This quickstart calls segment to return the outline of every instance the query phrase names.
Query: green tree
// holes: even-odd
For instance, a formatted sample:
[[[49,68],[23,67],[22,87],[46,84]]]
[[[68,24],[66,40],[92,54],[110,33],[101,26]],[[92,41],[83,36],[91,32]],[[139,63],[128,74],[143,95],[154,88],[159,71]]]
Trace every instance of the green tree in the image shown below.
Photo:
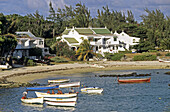
[[[84,4],[78,3],[77,5],[76,3],[76,8],[74,9],[75,15],[74,21],[73,19],[75,25],[73,26],[82,27],[88,27],[90,22],[91,16],[90,17],[90,12],[86,6]]]
[[[55,23],[57,20],[57,16],[56,15],[58,14],[56,14],[54,9],[53,9],[51,1],[50,0],[49,7],[50,7],[49,12],[50,13],[48,18],[47,16],[47,19],[51,21],[52,21],[53,34],[53,38],[55,35],[55,30],[54,26],[55,28]]]
[[[15,48],[17,44],[17,40],[15,35],[11,34],[8,34],[4,35],[0,35],[0,58],[3,58],[5,62],[7,61],[7,57],[10,55],[11,55]]]
[[[83,41],[80,45],[78,50],[76,52],[77,60],[85,60],[83,61],[87,60],[92,57],[94,53],[93,52],[92,47],[89,42],[89,41],[85,39],[84,41],[83,39]]]
[[[6,34],[7,32],[7,26],[8,22],[6,18],[3,14],[4,13],[0,13],[0,34]]]
[[[149,15],[142,15],[141,17],[143,21],[144,26],[148,29],[147,34],[146,34],[148,38],[147,37],[147,41],[148,41],[154,44],[155,47],[160,47],[160,40],[165,37],[163,36],[164,32],[165,26],[165,21],[164,14],[159,10],[158,9],[151,11],[147,9],[145,9],[145,12]]]
[[[72,60],[75,60],[75,51],[71,50],[66,42],[58,40],[57,39],[56,43],[54,43],[51,47],[51,48],[53,51],[53,53],[56,53],[56,56],[61,56],[69,58]]]

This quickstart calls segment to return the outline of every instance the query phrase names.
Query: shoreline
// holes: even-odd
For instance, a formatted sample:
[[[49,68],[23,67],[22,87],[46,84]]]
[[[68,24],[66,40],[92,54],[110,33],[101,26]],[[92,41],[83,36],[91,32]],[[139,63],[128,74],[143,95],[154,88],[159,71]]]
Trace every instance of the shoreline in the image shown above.
[[[58,75],[67,75],[77,73],[93,72],[97,71],[116,70],[128,70],[147,69],[170,69],[170,64],[168,63],[163,63],[156,61],[134,61],[130,62],[112,61],[101,61],[99,62],[78,63],[68,64],[63,64],[44,66],[25,67],[17,68],[9,70],[2,71],[2,73],[0,70],[0,75],[1,85],[0,85],[2,88],[2,85],[7,83],[8,85],[8,82],[19,83],[20,85],[24,83],[28,83],[34,80],[47,78],[50,77],[54,77]],[[94,64],[96,65],[98,66],[94,66]],[[100,68],[101,67],[103,68]],[[2,83],[3,82],[5,83]]]

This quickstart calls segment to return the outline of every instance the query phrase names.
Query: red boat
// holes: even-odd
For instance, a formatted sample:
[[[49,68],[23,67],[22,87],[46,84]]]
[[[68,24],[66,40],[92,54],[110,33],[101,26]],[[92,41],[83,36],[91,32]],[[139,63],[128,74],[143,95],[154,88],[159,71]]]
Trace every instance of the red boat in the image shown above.
[[[139,83],[146,82],[150,82],[151,78],[142,78],[138,79],[140,78],[136,79],[119,79],[119,76],[117,79],[119,83]]]

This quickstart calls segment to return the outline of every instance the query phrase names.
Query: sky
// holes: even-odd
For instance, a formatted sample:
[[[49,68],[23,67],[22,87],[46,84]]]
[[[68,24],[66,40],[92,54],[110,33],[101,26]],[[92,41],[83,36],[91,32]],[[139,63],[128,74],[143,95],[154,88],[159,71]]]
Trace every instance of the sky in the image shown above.
[[[97,9],[102,10],[103,5],[104,7],[108,5],[108,6],[111,12],[113,10],[125,12],[126,15],[127,10],[131,10],[134,15],[136,20],[140,22],[141,20],[140,16],[144,14],[146,15],[147,13],[143,10],[146,8],[148,8],[150,10],[154,10],[158,9],[162,11],[160,12],[163,12],[165,16],[170,16],[170,0],[4,0],[0,0],[0,12],[4,14],[4,15],[13,14],[19,14],[23,16],[28,14],[32,14],[35,13],[36,10],[38,10],[40,14],[45,16],[45,17],[49,15],[49,2],[51,1],[54,9],[56,12],[58,8],[64,8],[65,5],[70,6],[70,5],[74,7],[75,7],[76,4],[81,2],[82,3],[91,11],[91,16],[94,17],[97,15]]]

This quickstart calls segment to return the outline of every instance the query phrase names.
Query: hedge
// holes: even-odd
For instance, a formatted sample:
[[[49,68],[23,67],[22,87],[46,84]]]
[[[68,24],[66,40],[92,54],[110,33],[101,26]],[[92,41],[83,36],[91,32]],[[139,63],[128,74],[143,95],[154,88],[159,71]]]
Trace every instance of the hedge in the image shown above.
[[[138,55],[134,56],[133,60],[136,61],[152,61],[157,60],[157,56],[155,55],[150,55],[152,54],[148,55],[149,54],[145,55]]]

